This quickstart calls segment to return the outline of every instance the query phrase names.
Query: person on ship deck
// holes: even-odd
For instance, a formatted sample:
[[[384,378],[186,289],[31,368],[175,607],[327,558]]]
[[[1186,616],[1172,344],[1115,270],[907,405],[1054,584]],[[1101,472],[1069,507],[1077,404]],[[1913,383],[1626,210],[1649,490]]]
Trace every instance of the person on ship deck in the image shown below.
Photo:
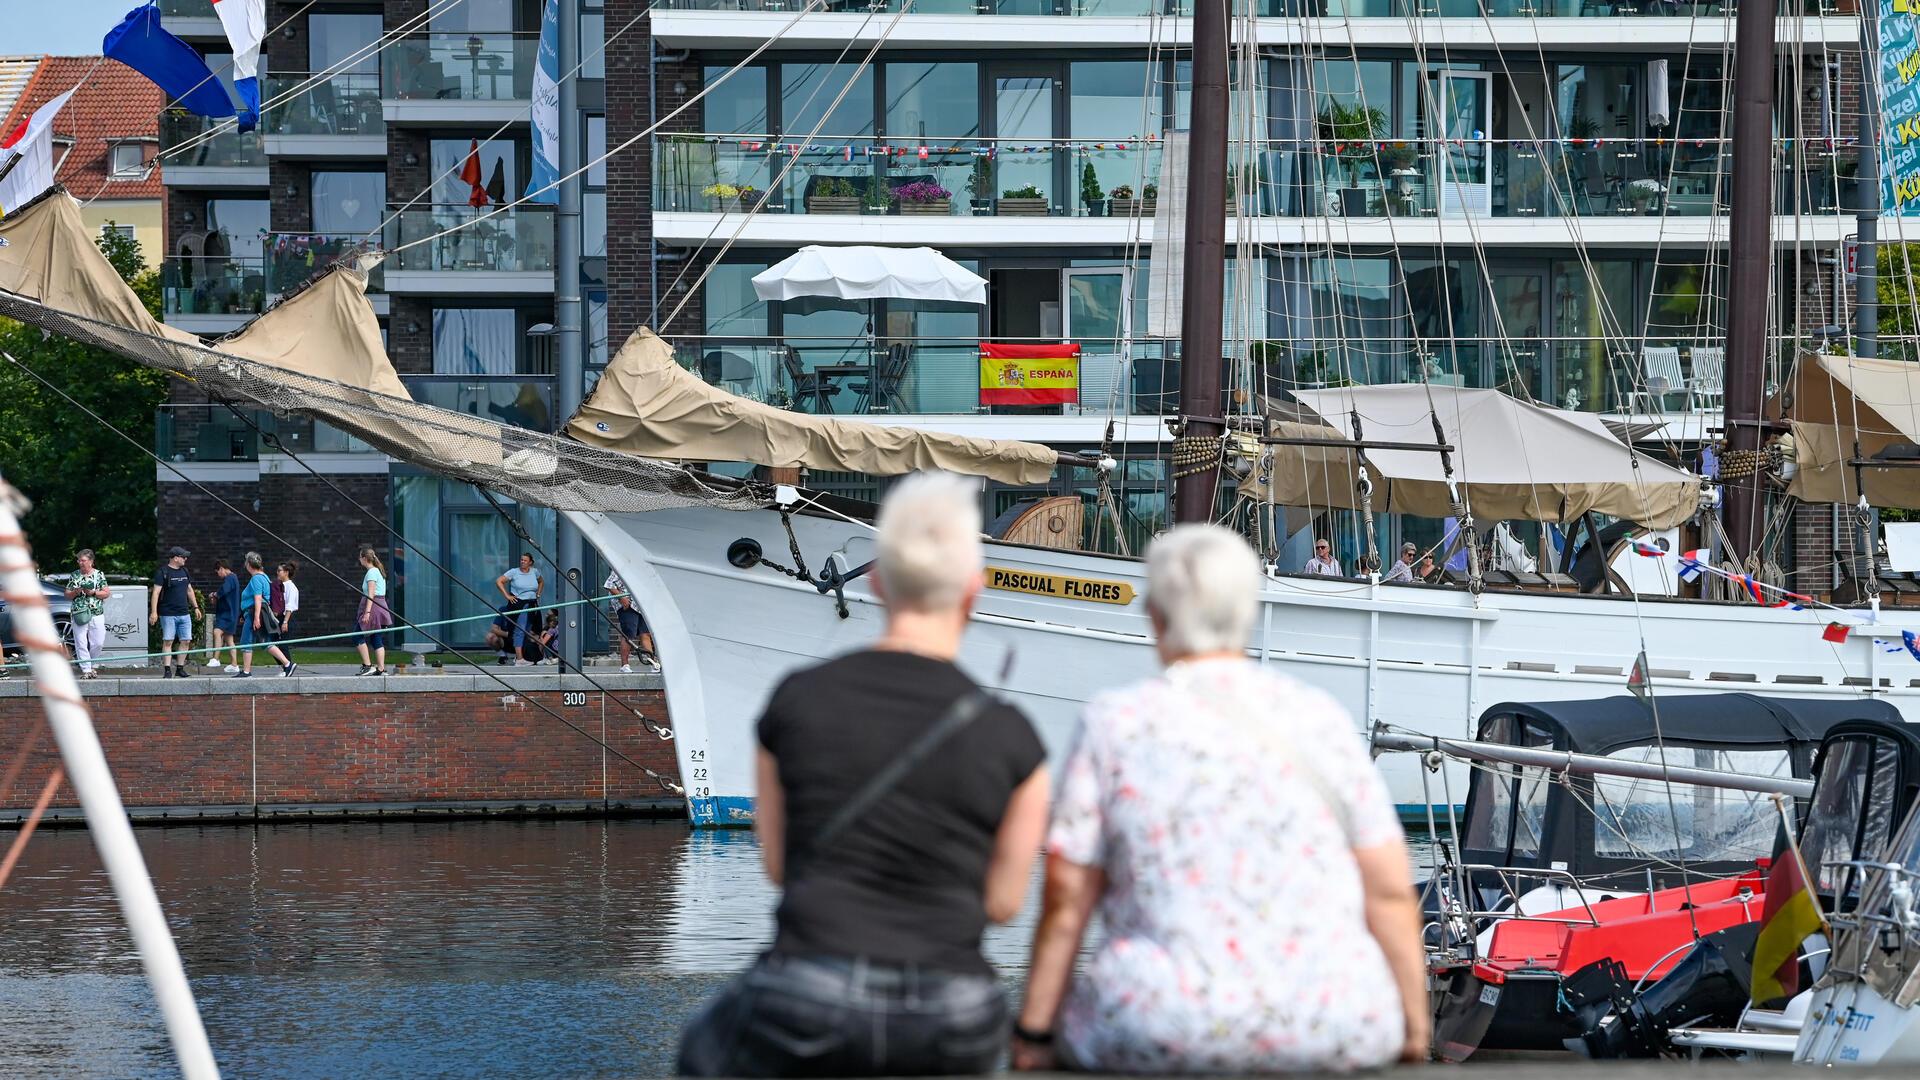
[[[1025,716],[987,694],[953,664],[984,578],[978,486],[947,474],[920,474],[901,482],[877,516],[875,588],[886,609],[885,631],[875,645],[792,675],[775,690],[758,725],[756,826],[767,876],[782,888],[774,946],[698,1015],[682,1038],[678,1072],[688,1076],[890,1076],[986,1073],[1005,1047],[1009,1015],[1003,992],[980,950],[984,926],[1013,918],[1023,901],[1045,824],[1048,782],[1043,745]]]
[[[1260,560],[1241,538],[1217,525],[1181,525],[1149,547],[1147,605],[1164,673],[1092,699],[1063,768],[1047,846],[1046,878],[1023,1008],[1011,1043],[1013,1067],[1151,1074],[1343,1071],[1425,1058],[1430,1033],[1419,913],[1397,811],[1349,716],[1329,695],[1250,661],[1245,652],[1258,606]],[[1096,907],[1106,933],[1077,978],[1074,965]]]

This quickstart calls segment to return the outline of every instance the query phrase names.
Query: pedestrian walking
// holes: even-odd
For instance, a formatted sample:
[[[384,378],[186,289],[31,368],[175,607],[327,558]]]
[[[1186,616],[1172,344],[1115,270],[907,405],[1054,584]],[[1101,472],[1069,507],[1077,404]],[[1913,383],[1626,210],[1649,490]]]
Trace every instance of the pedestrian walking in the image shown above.
[[[658,671],[659,665],[649,627],[617,572],[610,571],[603,585],[604,590],[615,599],[615,613],[619,640],[620,672],[632,674],[631,659],[634,648],[638,648],[641,666]]]
[[[192,619],[202,615],[199,598],[192,586],[186,563],[190,553],[183,547],[175,546],[169,549],[167,560],[155,570],[150,589],[150,624],[159,626],[162,678],[187,677],[186,659],[192,648]],[[177,643],[178,655],[173,655]]]
[[[1212,525],[1182,525],[1156,540],[1147,551],[1148,610],[1164,672],[1090,701],[1063,770],[1049,835],[1043,909],[1036,929],[1026,997],[1012,1045],[1013,1067],[1161,1075],[1345,1071],[1425,1058],[1429,1034],[1421,917],[1396,809],[1349,716],[1329,695],[1246,658],[1262,580],[1258,558],[1239,536]],[[1104,937],[1076,976],[1083,936],[1097,908]]]
[[[1009,1017],[1003,991],[979,949],[985,924],[1010,920],[1021,907],[1044,822],[1048,783],[1043,746],[1024,715],[984,692],[953,664],[982,582],[981,518],[975,485],[948,474],[921,474],[897,484],[879,512],[874,588],[885,604],[885,632],[874,646],[789,676],[776,689],[758,723],[756,827],[766,875],[782,888],[774,946],[698,1015],[681,1039],[678,1068],[686,1076],[891,1076],[986,1073],[996,1064]]]
[[[1316,538],[1314,548],[1314,555],[1303,568],[1303,573],[1308,575],[1337,577],[1342,576],[1341,566],[1338,560],[1331,555],[1330,541],[1323,538]]]
[[[507,601],[507,614],[515,627],[512,644],[517,657],[515,664],[521,666],[534,663],[534,657],[528,656],[527,644],[537,639],[540,625],[538,617],[516,612],[537,606],[544,588],[544,577],[535,569],[533,555],[523,552],[516,567],[510,569],[496,579],[496,586]]]
[[[1418,562],[1417,546],[1410,542],[1401,544],[1399,557],[1382,580],[1390,582],[1405,582],[1410,583],[1415,580],[1414,567]]]
[[[290,650],[285,643],[292,639],[291,620],[299,608],[300,597],[299,590],[293,579],[298,567],[297,562],[290,560],[276,566],[269,599],[269,609],[273,616],[274,628],[268,632],[268,639],[283,660],[283,676],[290,677],[296,673],[299,665],[292,658]]]
[[[248,580],[242,591],[240,628],[241,670],[235,678],[251,678],[255,647],[262,644],[279,665],[283,676],[291,675],[294,667],[278,646],[267,642],[267,635],[277,629],[277,622],[271,607],[272,585],[264,569],[263,557],[258,553],[250,551],[245,554],[243,561]]]
[[[64,595],[71,601],[70,620],[75,656],[83,679],[96,679],[95,662],[105,647],[104,601],[112,596],[105,575],[94,566],[95,555],[91,549],[82,549],[76,553],[77,571],[69,577]]]
[[[242,583],[225,559],[217,558],[214,563],[218,581],[214,604],[213,651],[208,667],[221,668],[220,660],[224,644],[229,658],[224,670],[230,674],[239,672],[237,645],[238,640]]]
[[[360,632],[356,645],[362,663],[359,676],[385,676],[385,631],[393,622],[388,600],[387,583],[380,557],[371,547],[364,547],[358,559],[364,570],[360,600],[357,605],[356,627]]]

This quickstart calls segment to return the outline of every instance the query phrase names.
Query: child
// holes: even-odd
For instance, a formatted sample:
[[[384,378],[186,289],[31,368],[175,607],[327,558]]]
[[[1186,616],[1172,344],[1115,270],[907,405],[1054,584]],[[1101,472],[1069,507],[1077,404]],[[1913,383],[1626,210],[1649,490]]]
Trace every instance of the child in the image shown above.
[[[269,607],[274,616],[274,628],[266,635],[271,647],[277,648],[284,659],[283,675],[290,677],[297,671],[298,664],[292,660],[290,652],[283,643],[294,638],[290,626],[292,616],[299,609],[299,591],[292,579],[297,570],[297,562],[289,560],[276,566],[276,578],[271,584]]]
[[[545,626],[538,638],[538,649],[544,652],[544,658],[536,658],[536,663],[545,663],[560,664],[560,641],[561,629],[559,612],[549,612],[546,616]]]

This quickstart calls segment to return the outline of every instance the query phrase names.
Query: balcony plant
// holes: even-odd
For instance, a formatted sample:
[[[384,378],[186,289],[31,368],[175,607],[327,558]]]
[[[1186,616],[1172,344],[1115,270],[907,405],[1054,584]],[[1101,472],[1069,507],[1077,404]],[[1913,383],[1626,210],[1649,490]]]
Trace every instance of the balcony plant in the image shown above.
[[[971,197],[970,202],[973,214],[982,215],[991,213],[993,208],[992,195],[994,188],[994,162],[990,157],[982,155],[973,159],[967,187]]]
[[[862,197],[862,212],[871,215],[885,215],[889,213],[895,201],[894,195],[880,179],[869,183]]]
[[[1137,198],[1132,185],[1118,185],[1109,192],[1109,213],[1116,217],[1150,216],[1155,212],[1157,199],[1157,186],[1150,184],[1145,187],[1143,196]]]
[[[1106,192],[1101,188],[1095,167],[1091,160],[1083,163],[1080,179],[1080,195],[1086,216],[1103,217],[1106,206]]]
[[[922,180],[900,186],[894,190],[902,215],[944,216],[950,214],[952,192],[935,182]]]
[[[1365,164],[1375,158],[1374,144],[1388,133],[1387,117],[1384,108],[1328,100],[1316,118],[1317,135],[1323,144],[1328,144],[1346,172],[1349,186],[1339,191],[1339,211],[1345,216],[1362,216],[1367,211],[1367,193],[1361,185],[1361,173]]]
[[[1005,216],[1047,216],[1049,209],[1048,200],[1036,185],[1030,184],[1020,188],[1009,189],[1002,191],[997,209],[999,214]]]
[[[849,179],[841,176],[816,176],[812,191],[805,198],[807,213],[857,214],[860,208],[860,198]]]

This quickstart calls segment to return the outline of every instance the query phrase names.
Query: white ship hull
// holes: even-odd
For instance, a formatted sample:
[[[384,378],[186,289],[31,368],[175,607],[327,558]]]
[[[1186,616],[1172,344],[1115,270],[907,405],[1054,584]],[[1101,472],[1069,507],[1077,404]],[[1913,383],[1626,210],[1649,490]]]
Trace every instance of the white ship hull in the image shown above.
[[[1378,585],[1342,579],[1279,577],[1266,582],[1252,647],[1265,662],[1332,693],[1364,728],[1378,722],[1425,733],[1468,738],[1481,711],[1500,702],[1602,697],[1625,692],[1624,675],[1645,642],[1657,694],[1745,691],[1796,698],[1846,698],[1875,685],[1911,720],[1920,720],[1920,664],[1859,633],[1842,645],[1827,644],[1820,635],[1833,613],[1699,602],[1537,593],[1511,593]],[[699,825],[747,825],[752,817],[754,723],[776,682],[793,670],[868,645],[880,634],[881,611],[864,577],[846,586],[848,618],[839,617],[833,597],[763,566],[740,570],[726,560],[729,544],[749,536],[777,563],[793,562],[779,514],[698,508],[631,514],[569,514],[632,588],[657,640],[690,816]],[[1080,708],[1092,695],[1151,674],[1157,667],[1143,601],[1144,565],[1140,560],[988,543],[989,566],[1129,586],[1134,598],[1123,605],[988,589],[982,596],[959,663],[976,680],[1011,699],[1032,718],[1053,755],[1063,753]],[[1455,768],[1424,776],[1414,754],[1381,758],[1394,798],[1409,816],[1464,801],[1466,776]],[[808,570],[817,574],[831,552],[857,567],[874,556],[871,530],[836,518],[796,514],[791,518]],[[1920,628],[1920,609],[1883,614],[1880,633]]]

